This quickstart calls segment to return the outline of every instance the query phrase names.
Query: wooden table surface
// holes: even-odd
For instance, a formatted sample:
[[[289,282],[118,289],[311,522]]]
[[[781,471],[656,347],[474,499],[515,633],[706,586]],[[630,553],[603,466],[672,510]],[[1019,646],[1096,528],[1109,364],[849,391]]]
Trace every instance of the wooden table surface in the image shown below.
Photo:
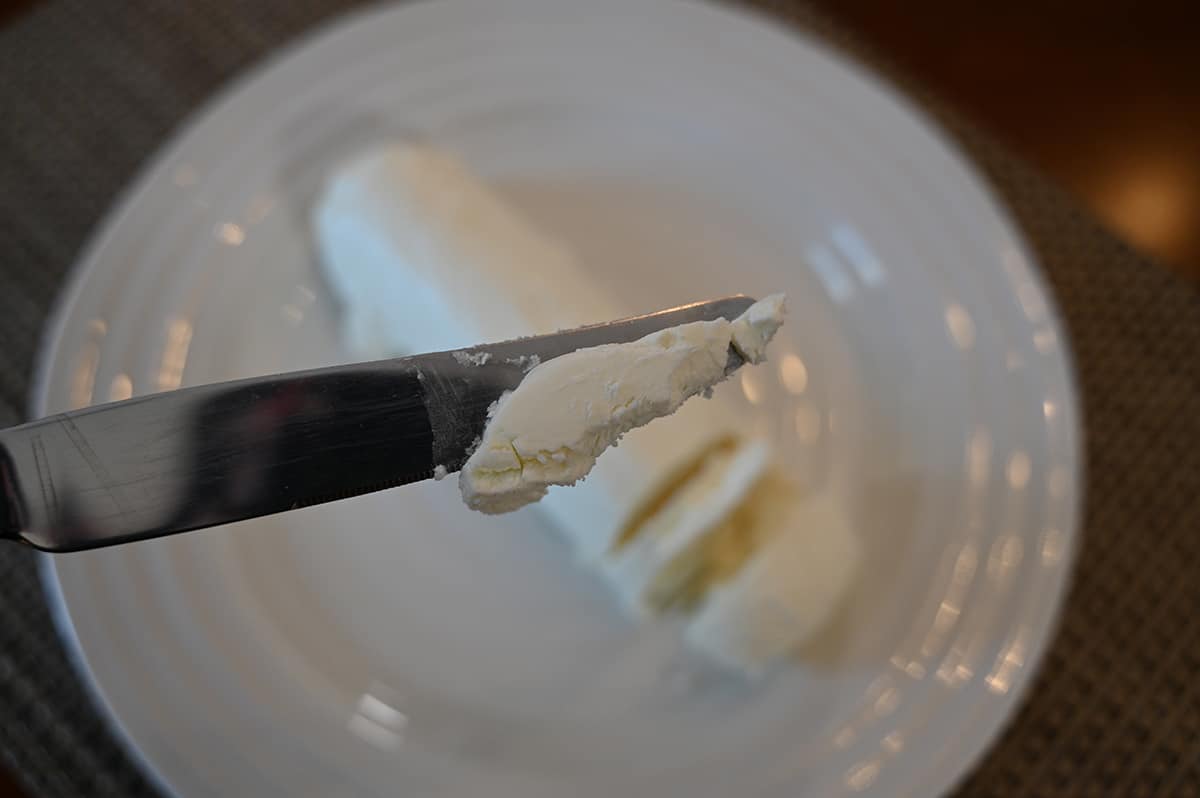
[[[1138,3],[1097,0],[1020,0],[983,4],[946,0],[912,0],[906,4],[877,0],[811,0],[879,51],[1077,195],[1089,208],[1123,236],[1170,268],[1200,284],[1200,47],[1196,47],[1196,31],[1200,29],[1200,3],[1181,0],[1148,0]],[[0,25],[11,24],[36,5],[37,0],[0,0]],[[0,767],[0,798],[20,798],[23,794]]]

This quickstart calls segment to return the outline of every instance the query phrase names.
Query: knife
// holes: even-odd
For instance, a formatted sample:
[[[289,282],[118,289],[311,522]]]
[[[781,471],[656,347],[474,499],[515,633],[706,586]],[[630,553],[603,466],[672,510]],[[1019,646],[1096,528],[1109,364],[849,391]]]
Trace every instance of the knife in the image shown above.
[[[755,300],[741,295],[691,304],[613,322],[464,349],[198,386],[75,410],[0,431],[0,538],[18,541],[48,552],[75,551],[163,536],[332,501],[432,478],[436,467],[458,472],[482,434],[490,404],[520,383],[529,366],[586,347],[632,341],[670,326],[740,316]],[[742,365],[742,359],[731,346],[727,374]]]

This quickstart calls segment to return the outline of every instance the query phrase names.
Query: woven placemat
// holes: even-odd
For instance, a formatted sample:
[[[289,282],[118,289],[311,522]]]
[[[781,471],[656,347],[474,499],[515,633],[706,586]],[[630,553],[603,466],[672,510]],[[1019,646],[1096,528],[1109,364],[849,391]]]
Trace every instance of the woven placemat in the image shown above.
[[[1002,738],[960,788],[961,795],[1199,795],[1200,791],[1200,409],[1200,294],[1110,235],[1066,195],[909,84],[896,79],[950,129],[1004,196],[1040,256],[1072,334],[1085,405],[1090,483],[1079,568],[1058,636],[1023,708]],[[351,4],[332,0],[209,0],[191,3],[155,0],[64,0],[48,3],[0,32],[0,426],[23,417],[32,363],[45,316],[87,234],[140,165],[188,113],[241,68]],[[0,549],[0,758],[34,796],[134,796],[155,794],[97,716],[55,637],[31,553],[9,545]],[[827,22],[793,1],[758,4],[893,74]]]

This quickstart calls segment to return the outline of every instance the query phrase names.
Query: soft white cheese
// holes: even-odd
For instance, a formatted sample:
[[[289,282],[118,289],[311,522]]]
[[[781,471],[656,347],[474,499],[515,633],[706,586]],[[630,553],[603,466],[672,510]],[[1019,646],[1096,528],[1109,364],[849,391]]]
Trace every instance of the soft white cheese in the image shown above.
[[[628,315],[631,310],[613,298],[566,246],[531,223],[451,153],[403,140],[358,154],[334,169],[312,208],[312,224],[321,267],[342,306],[343,342],[351,358],[369,360],[428,351],[443,351],[601,322]],[[592,560],[603,554],[631,511],[656,489],[656,482],[720,437],[732,434],[739,421],[719,395],[709,402],[691,402],[660,422],[631,432],[596,465],[583,486],[552,490],[537,506],[574,545],[581,559]],[[533,356],[526,365],[530,370],[538,364]]]
[[[731,521],[775,526],[773,535],[751,530],[762,542],[734,577],[709,587],[686,628],[691,643],[718,661],[753,673],[782,656],[824,623],[853,574],[858,544],[836,504],[807,505],[814,499],[775,490],[761,507],[761,484],[774,478],[766,444],[738,437],[739,420],[719,394],[712,401],[688,401],[672,415],[630,432],[601,458],[581,485],[551,488],[538,505],[588,561],[608,574],[630,607],[645,608],[646,590],[661,582],[675,555]],[[342,306],[343,342],[352,358],[366,360],[426,351],[448,350],[619,318],[634,309],[617,302],[563,244],[541,232],[449,152],[399,141],[352,158],[333,172],[311,211],[319,263]],[[524,470],[563,480],[588,462],[553,448],[571,437],[571,452],[600,452],[600,442],[642,411],[629,409],[616,427],[605,426],[594,440],[542,430],[521,442]],[[782,297],[769,297],[730,326],[729,342],[750,362],[758,362],[779,319]],[[618,415],[611,401],[592,402],[592,417],[612,420]],[[604,381],[602,395],[634,392],[634,382]],[[495,454],[502,469],[523,461],[510,447],[511,460],[500,447]],[[601,389],[599,379],[572,387],[581,395]],[[661,393],[659,407],[670,407],[674,391]],[[613,546],[618,535],[632,533],[627,546]],[[681,471],[690,477],[677,484],[668,484]],[[538,364],[530,361],[529,385]]]
[[[746,312],[733,322],[732,344],[749,363],[756,364],[764,362],[766,347],[781,325],[785,314],[785,296],[780,293],[767,296],[753,305]]]
[[[827,623],[847,593],[857,573],[860,557],[860,543],[839,503],[831,494],[815,496],[780,496],[759,510],[757,523],[768,524],[778,530],[731,580],[712,589],[686,629],[686,637],[693,646],[722,664],[754,675],[788,654]]]
[[[697,466],[694,475],[664,498],[661,506],[633,529],[627,530],[628,538],[615,545],[601,567],[617,591],[624,605],[638,615],[654,613],[647,599],[647,591],[663,568],[684,549],[724,520],[746,499],[751,490],[770,466],[770,447],[765,441],[756,440],[740,445],[736,443],[707,454]]]
[[[618,306],[595,294],[595,285],[563,244],[538,232],[506,202],[449,153],[423,146],[399,144],[362,153],[341,165],[316,201],[312,214],[316,243],[329,283],[343,304],[344,341],[353,356],[365,359],[385,353],[440,351],[609,320],[620,315]]]
[[[783,301],[772,299],[766,315],[755,304],[733,323],[725,319],[687,324],[662,330],[633,342],[587,348],[549,360],[533,369],[514,391],[503,396],[489,419],[481,443],[462,469],[459,480],[464,500],[470,508],[489,513],[509,512],[543,497],[551,485],[573,485],[590,472],[600,454],[619,440],[628,431],[675,412],[689,398],[723,381],[735,330],[751,329],[743,320],[771,318],[774,328],[754,335],[754,346],[762,347],[782,322]],[[764,331],[769,322],[756,322]]]

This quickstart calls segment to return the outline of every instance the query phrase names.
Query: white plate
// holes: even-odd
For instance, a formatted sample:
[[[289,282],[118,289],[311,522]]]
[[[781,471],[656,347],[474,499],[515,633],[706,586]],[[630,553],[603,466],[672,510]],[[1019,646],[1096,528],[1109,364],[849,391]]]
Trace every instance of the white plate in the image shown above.
[[[776,795],[934,795],[958,780],[1009,716],[1046,643],[1071,565],[1079,495],[1078,416],[1062,334],[1024,244],[970,168],[904,101],[824,49],[751,16],[689,2],[453,1],[379,9],[340,22],[237,83],[186,128],[125,198],[79,266],[48,340],[33,408],[40,413],[128,395],[339,360],[331,302],[315,269],[303,212],[318,174],[336,156],[369,140],[415,131],[457,151],[546,227],[566,237],[633,312],[733,292],[787,291],[793,312],[769,364],[724,387],[778,437],[787,459],[811,482],[847,492],[871,555],[861,585],[830,630],[793,665],[756,687],[718,675],[681,648],[675,628],[628,623],[597,579],[574,567],[535,509],[495,520],[467,513],[447,480],[172,539],[46,560],[48,580],[84,672],[148,769],[181,795],[445,796]]]

